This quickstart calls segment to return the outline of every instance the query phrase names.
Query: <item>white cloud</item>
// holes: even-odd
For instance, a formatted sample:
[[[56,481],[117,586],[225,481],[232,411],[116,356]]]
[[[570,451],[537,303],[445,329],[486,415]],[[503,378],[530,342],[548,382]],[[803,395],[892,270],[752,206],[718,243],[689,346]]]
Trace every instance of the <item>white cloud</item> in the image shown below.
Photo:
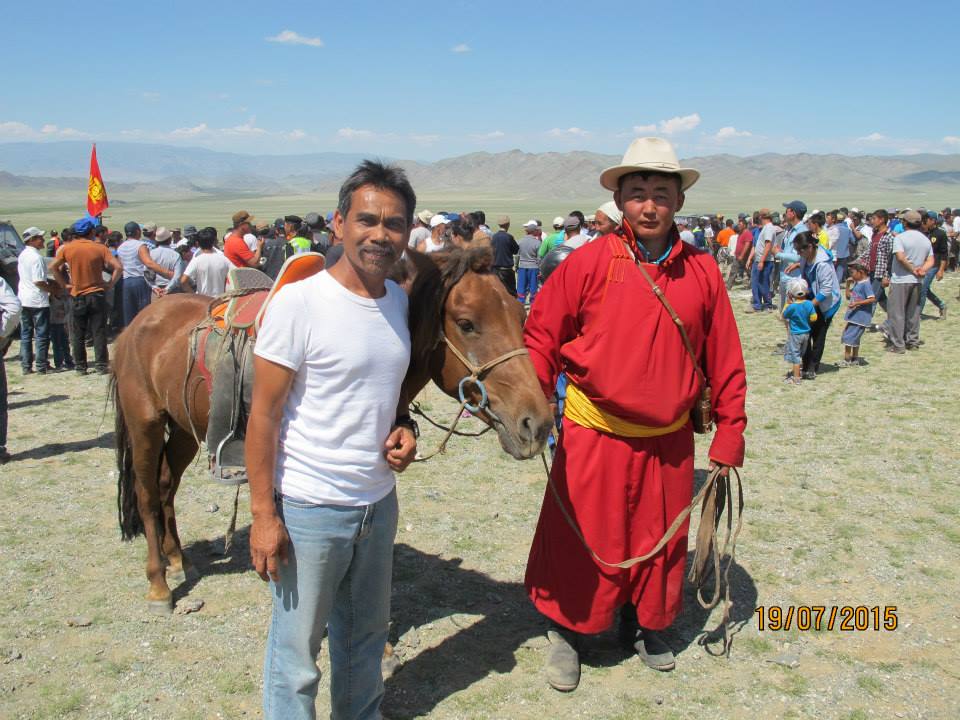
[[[172,136],[181,137],[191,137],[205,134],[209,132],[209,128],[206,123],[201,123],[195,126],[175,129],[171,133]]]
[[[885,142],[889,140],[888,137],[878,132],[874,132],[866,136],[860,137],[856,139],[856,142],[861,143],[872,143]]]
[[[267,134],[267,130],[255,126],[255,119],[251,118],[248,122],[232,127],[223,129],[222,132],[229,135],[248,136],[255,135],[263,135]]]
[[[470,136],[471,139],[479,141],[492,140],[496,140],[505,137],[505,133],[500,130],[496,130],[486,133],[474,134]]]
[[[648,133],[652,133],[657,131],[657,124],[650,124],[648,125],[637,125],[633,126],[633,132],[638,135],[644,135]]]
[[[948,145],[955,146],[960,146],[960,136],[945,136],[942,140],[942,142]]]
[[[556,128],[549,130],[547,134],[553,137],[570,137],[585,138],[591,136],[591,132],[578,127],[571,127],[566,129]]]
[[[338,130],[336,134],[338,138],[347,140],[366,139],[372,139],[376,134],[369,130],[357,129],[346,127]]]
[[[746,137],[752,137],[752,133],[748,131],[740,131],[730,125],[719,129],[714,136],[716,140],[721,141],[726,139]]]
[[[456,45],[451,48],[451,52],[459,54],[467,53],[471,52],[472,48],[468,45],[464,43],[461,43]]]
[[[48,139],[81,138],[88,137],[87,133],[69,127],[61,128],[53,124],[43,124],[39,130],[24,123],[13,121],[0,122],[0,140],[4,139],[29,140]]]
[[[667,135],[671,135],[676,133],[685,132],[695,129],[701,122],[701,116],[697,113],[693,113],[689,115],[675,117],[659,122],[659,131]]]
[[[308,137],[307,133],[301,129],[295,129],[288,133],[287,133],[286,137],[292,140],[300,140],[304,139]]]
[[[303,36],[296,32],[291,30],[284,30],[274,36],[270,36],[265,38],[268,42],[296,45],[302,45],[314,47],[323,47],[324,44],[321,38]]]

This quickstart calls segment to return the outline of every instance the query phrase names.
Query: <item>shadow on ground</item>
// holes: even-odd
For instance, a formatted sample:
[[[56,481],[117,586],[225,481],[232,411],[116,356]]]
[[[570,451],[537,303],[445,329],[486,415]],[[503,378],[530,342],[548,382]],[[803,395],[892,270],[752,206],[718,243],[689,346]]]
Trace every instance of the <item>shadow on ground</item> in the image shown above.
[[[196,577],[190,578],[173,589],[174,602],[186,597],[203,577],[224,574],[237,574],[252,571],[249,550],[249,525],[236,529],[229,552],[224,553],[225,534],[213,540],[198,540],[184,547],[183,551],[199,573]],[[226,514],[223,519],[225,527],[228,521]]]
[[[10,411],[24,408],[58,402],[69,399],[68,395],[57,394],[59,395],[50,395],[45,397],[9,403],[8,408]]]
[[[462,568],[462,559],[432,556],[406,544],[397,544],[395,552],[391,640],[401,653],[413,655],[387,682],[384,707],[392,718],[411,718],[429,714],[440,702],[492,674],[510,673],[517,665],[516,652],[524,645],[544,634],[547,623],[528,600],[522,582],[501,582],[477,571]],[[686,586],[684,596],[684,611],[665,637],[678,654],[691,645],[718,634],[715,628],[706,628],[710,612],[697,603],[695,588]],[[731,614],[732,636],[752,617],[758,593],[747,571],[735,564],[729,574],[733,604]],[[616,626],[601,635],[589,637],[583,659],[585,665],[599,667],[617,665],[633,654],[620,644]],[[436,646],[422,650],[409,646],[416,632],[410,630],[440,622],[450,623],[455,632]],[[530,644],[545,653],[543,641]],[[716,642],[712,653],[723,644]]]
[[[113,449],[115,434],[111,431],[89,439],[67,442],[58,442],[48,443],[13,455],[11,462],[19,461],[44,459],[68,453],[76,453],[95,448]]]

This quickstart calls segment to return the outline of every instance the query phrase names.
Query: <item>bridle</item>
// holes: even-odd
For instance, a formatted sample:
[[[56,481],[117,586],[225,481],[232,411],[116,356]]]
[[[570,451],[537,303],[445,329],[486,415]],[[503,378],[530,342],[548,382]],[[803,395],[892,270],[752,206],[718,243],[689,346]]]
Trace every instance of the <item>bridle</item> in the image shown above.
[[[526,348],[517,348],[504,353],[485,363],[477,365],[470,361],[464,353],[441,330],[437,343],[437,347],[444,343],[469,372],[458,382],[458,394],[460,402],[453,420],[436,450],[430,454],[416,458],[415,462],[422,462],[445,452],[447,443],[455,433],[457,425],[462,416],[464,409],[475,415],[484,412],[495,422],[503,424],[500,418],[490,409],[489,398],[483,379],[493,368],[515,357],[529,354]],[[469,383],[474,384],[479,390],[481,397],[479,403],[475,404],[470,403],[465,392],[465,386]]]

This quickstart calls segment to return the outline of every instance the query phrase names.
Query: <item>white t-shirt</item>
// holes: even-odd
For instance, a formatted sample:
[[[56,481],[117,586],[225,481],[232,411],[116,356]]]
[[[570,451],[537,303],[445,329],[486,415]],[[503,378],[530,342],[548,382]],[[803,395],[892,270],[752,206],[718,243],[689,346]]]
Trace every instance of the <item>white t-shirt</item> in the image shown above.
[[[223,294],[228,272],[235,266],[220,252],[205,252],[201,251],[192,258],[183,273],[190,278],[195,287],[197,293],[214,297]]]
[[[258,237],[251,233],[247,233],[242,237],[245,243],[250,251],[251,252],[256,253],[258,246]]]
[[[17,294],[22,306],[28,308],[44,308],[49,307],[49,293],[37,287],[35,282],[43,282],[47,280],[46,266],[42,257],[36,249],[27,245],[18,257],[18,268],[19,282]]]
[[[325,271],[282,288],[270,302],[256,342],[255,355],[296,371],[283,415],[276,466],[275,487],[283,495],[306,502],[358,507],[375,503],[390,493],[396,482],[384,455],[384,444],[395,419],[402,381],[409,365],[411,345],[407,321],[408,297],[398,285],[387,280],[385,296],[376,300],[353,294]]]
[[[415,249],[420,242],[424,242],[431,237],[430,229],[422,226],[419,226],[410,231],[408,246]]]

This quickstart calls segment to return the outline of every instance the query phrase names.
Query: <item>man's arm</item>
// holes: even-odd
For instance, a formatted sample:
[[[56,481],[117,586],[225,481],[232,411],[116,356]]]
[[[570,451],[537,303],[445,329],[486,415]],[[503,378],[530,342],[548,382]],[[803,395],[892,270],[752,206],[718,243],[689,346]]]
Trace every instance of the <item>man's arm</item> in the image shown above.
[[[108,289],[114,287],[122,277],[123,267],[119,260],[112,255],[109,251],[105,249],[104,263],[106,268],[111,271],[111,278],[107,286]]]
[[[290,369],[255,355],[253,393],[246,434],[245,455],[248,477],[252,517],[249,544],[253,567],[263,580],[279,581],[279,562],[286,562],[289,537],[276,509],[274,498],[274,479],[277,449],[283,412],[295,373]]]
[[[172,271],[164,268],[155,262],[153,260],[146,245],[145,244],[140,246],[138,253],[139,258],[146,268],[163,277],[169,280],[172,276]]]
[[[263,250],[264,244],[263,238],[258,238],[258,243],[257,250],[245,262],[248,267],[255,268],[259,268],[259,265]]]
[[[416,454],[417,446],[416,436],[412,428],[412,422],[409,415],[409,397],[402,387],[399,398],[395,416],[396,420],[384,445],[385,455],[389,465],[394,472],[403,472],[414,459]]]
[[[185,273],[180,277],[180,287],[183,292],[188,293],[195,293],[195,287],[190,276]]]

